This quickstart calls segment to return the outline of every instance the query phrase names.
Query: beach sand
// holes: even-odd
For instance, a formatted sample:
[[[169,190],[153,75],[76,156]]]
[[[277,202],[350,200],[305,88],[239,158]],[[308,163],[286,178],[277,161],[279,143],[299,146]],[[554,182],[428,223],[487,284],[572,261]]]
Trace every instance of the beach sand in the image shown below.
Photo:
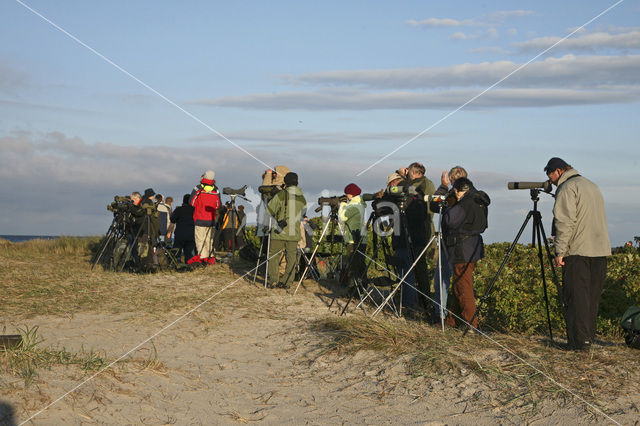
[[[0,376],[1,402],[11,407],[16,425],[31,418],[30,424],[142,424],[146,425],[185,424],[417,424],[446,425],[467,424],[484,425],[507,424],[588,424],[608,421],[578,401],[543,399],[534,407],[510,404],[508,409],[498,400],[485,380],[470,372],[433,378],[415,377],[410,373],[404,356],[389,357],[383,353],[370,351],[345,354],[330,350],[330,340],[314,324],[320,317],[336,314],[327,310],[331,297],[328,291],[311,282],[294,296],[279,289],[269,290],[242,280],[132,352],[134,347],[176,320],[187,311],[158,315],[131,313],[79,313],[65,317],[38,317],[7,322],[9,331],[13,327],[38,325],[43,346],[78,351],[92,349],[112,361],[131,351],[122,361],[96,376],[79,368],[58,366],[40,370],[34,382],[26,388],[21,377]],[[623,424],[637,424],[639,395],[631,395],[611,402],[619,412],[613,418]],[[501,357],[500,351],[488,342],[485,348],[478,348]]]

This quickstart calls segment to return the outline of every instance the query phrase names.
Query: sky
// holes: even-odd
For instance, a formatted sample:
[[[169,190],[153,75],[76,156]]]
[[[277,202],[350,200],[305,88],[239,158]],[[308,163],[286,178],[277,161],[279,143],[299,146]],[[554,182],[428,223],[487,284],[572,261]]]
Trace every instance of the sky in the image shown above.
[[[300,186],[311,204],[321,195],[339,195],[351,181],[369,193],[383,188],[388,174],[416,160],[425,164],[429,178],[438,186],[442,171],[461,164],[475,185],[491,196],[486,242],[512,241],[534,203],[528,190],[507,190],[507,181],[546,181],[543,169],[549,158],[558,155],[599,186],[604,196],[612,245],[619,246],[639,235],[640,185],[638,134],[640,129],[640,1],[463,1],[443,2],[421,1],[278,1],[262,2],[182,1],[98,2],[76,1],[5,0],[0,3],[0,147],[0,235],[99,235],[106,231],[113,217],[106,207],[115,197],[150,188],[181,201],[207,169],[214,169],[219,187],[249,186],[247,208],[250,220],[259,197],[255,194],[265,168],[283,164],[299,174]],[[543,193],[538,204],[546,230],[550,234],[553,198]],[[520,242],[530,242],[527,232]]]

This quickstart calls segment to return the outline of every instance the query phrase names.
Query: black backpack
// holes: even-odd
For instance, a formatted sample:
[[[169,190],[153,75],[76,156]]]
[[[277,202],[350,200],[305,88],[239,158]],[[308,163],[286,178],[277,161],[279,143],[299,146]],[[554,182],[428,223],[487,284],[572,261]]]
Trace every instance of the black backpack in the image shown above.
[[[640,307],[636,306],[633,306],[628,308],[622,316],[621,322],[626,344],[630,347],[640,349]]]

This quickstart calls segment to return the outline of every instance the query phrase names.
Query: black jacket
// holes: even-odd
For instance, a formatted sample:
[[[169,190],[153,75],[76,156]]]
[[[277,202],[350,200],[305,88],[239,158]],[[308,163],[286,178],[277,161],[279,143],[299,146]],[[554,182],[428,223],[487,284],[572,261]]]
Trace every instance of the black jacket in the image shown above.
[[[475,262],[484,256],[484,247],[481,233],[487,228],[487,215],[490,198],[486,193],[471,187],[464,196],[454,206],[446,208],[443,214],[442,222],[445,244],[453,263],[460,263]]]
[[[194,209],[189,203],[183,204],[175,209],[170,216],[170,222],[176,224],[174,236],[175,241],[194,241],[194,224],[193,215]]]

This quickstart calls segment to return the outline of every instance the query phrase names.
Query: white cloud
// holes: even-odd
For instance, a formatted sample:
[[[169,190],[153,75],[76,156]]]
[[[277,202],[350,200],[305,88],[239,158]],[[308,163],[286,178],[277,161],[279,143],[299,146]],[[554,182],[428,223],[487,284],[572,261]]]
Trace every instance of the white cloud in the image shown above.
[[[296,85],[303,84],[311,85],[365,87],[375,89],[439,89],[449,87],[484,86],[491,85],[522,65],[508,60],[492,62],[458,64],[445,67],[432,67],[380,70],[333,71],[310,73],[284,77],[286,82]],[[500,85],[503,86],[526,87],[563,87],[588,88],[605,84],[633,85],[640,84],[640,55],[618,56],[581,56],[568,55],[558,58],[550,58],[529,64]]]
[[[0,197],[3,201],[3,213],[0,217],[0,234],[81,235],[97,235],[105,232],[112,218],[106,207],[116,195],[124,195],[150,187],[164,195],[172,195],[179,205],[183,193],[189,193],[204,169],[214,168],[219,187],[239,187],[245,184],[250,186],[248,193],[254,204],[242,201],[250,214],[257,202],[256,191],[264,167],[236,149],[228,147],[202,146],[197,149],[168,149],[164,147],[131,147],[111,143],[91,144],[80,138],[71,138],[55,132],[40,136],[24,133],[0,137]],[[321,193],[328,195],[340,194],[346,183],[355,182],[367,193],[382,189],[387,173],[415,160],[412,154],[377,167],[361,177],[354,176],[373,160],[363,155],[355,158],[344,156],[339,147],[321,148],[315,154],[304,144],[296,150],[280,152],[277,157],[266,159],[288,166],[300,175],[300,183],[308,202],[313,203]],[[530,207],[530,199],[526,191],[506,191],[506,182],[513,180],[535,180],[543,177],[541,166],[532,171],[520,170],[514,175],[494,171],[488,163],[489,170],[475,170],[468,168],[472,181],[491,195],[490,226],[485,235],[487,241],[511,241]],[[628,201],[627,194],[638,190],[633,186],[619,193],[602,185],[603,192],[608,195],[608,218],[614,243],[626,241],[635,221],[627,212],[637,210],[637,201]],[[437,186],[440,170],[448,169],[452,164],[436,164],[434,159],[426,159],[429,176]],[[551,199],[543,199],[540,206],[544,219],[550,220]],[[602,184],[602,179],[590,174],[591,178]],[[259,151],[259,155],[267,157],[269,151]],[[611,188],[619,187],[619,181],[614,181]]]
[[[502,54],[506,54],[510,53],[506,50],[500,47],[494,46],[489,46],[485,47],[482,47],[469,49],[468,51],[471,53],[488,53]]]
[[[447,18],[443,19],[437,18],[430,18],[423,20],[419,21],[413,20],[408,20],[407,23],[412,26],[420,27],[443,28],[455,27],[464,26],[470,26],[474,25],[473,20],[467,20],[461,21]]]
[[[458,107],[480,93],[480,89],[476,90],[466,89],[460,90],[439,91],[430,93],[402,92],[391,92],[371,93],[351,91],[286,92],[274,94],[257,94],[242,96],[207,99],[192,102],[193,104],[254,109],[277,110],[329,110],[333,109],[352,110],[397,109],[449,109]],[[468,108],[535,107],[570,105],[625,103],[637,101],[640,97],[638,88],[599,90],[539,89],[493,89],[475,100]]]
[[[517,18],[533,14],[533,11],[525,10],[514,10],[512,11],[499,11],[477,17],[476,18],[460,20],[449,18],[434,18],[434,17],[418,21],[413,19],[405,21],[410,25],[415,27],[436,28],[472,27],[477,26],[489,26],[499,24],[513,18]]]
[[[365,132],[361,133],[353,132],[313,132],[289,129],[281,130],[265,129],[267,130],[241,131],[225,131],[226,136],[233,141],[247,143],[248,146],[276,147],[280,148],[296,146],[303,144],[312,144],[321,147],[330,147],[336,145],[345,146],[352,145],[357,146],[375,141],[405,141],[416,135],[411,132],[381,132],[377,133]],[[186,142],[205,142],[218,141],[219,137],[211,134],[189,138]],[[436,133],[430,133],[430,136],[442,136]]]
[[[534,12],[530,10],[513,10],[509,11],[499,11],[491,13],[486,16],[486,22],[494,22],[501,23],[508,20],[512,18],[519,18],[532,15]]]
[[[486,37],[491,38],[497,38],[499,34],[497,29],[493,28],[489,28],[486,32],[485,35]]]
[[[466,40],[470,37],[463,32],[456,32],[450,36],[450,39],[457,40]]]
[[[625,32],[614,34],[607,32],[602,32],[584,33],[578,36],[571,37],[563,41],[554,47],[554,51],[562,50],[567,51],[593,51],[605,49],[611,49],[624,51],[640,49],[640,29],[635,28]],[[552,36],[533,38],[532,40],[513,44],[522,52],[540,51],[545,49],[562,40],[562,37]]]

